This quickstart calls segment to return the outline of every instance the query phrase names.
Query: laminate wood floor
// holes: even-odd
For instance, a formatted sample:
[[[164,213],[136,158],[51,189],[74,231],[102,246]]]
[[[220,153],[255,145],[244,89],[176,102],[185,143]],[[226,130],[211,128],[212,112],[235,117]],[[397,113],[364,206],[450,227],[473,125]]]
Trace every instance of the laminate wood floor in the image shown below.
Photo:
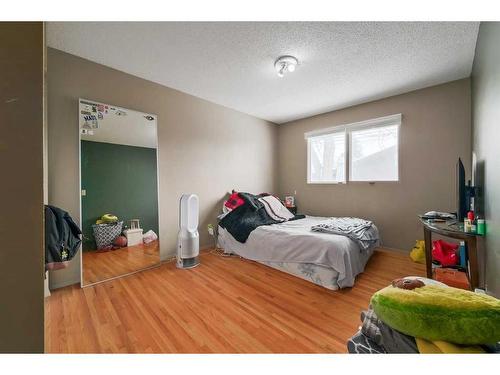
[[[160,267],[83,289],[73,286],[54,291],[46,300],[45,309],[46,324],[45,337],[46,352],[53,353],[314,353],[346,353],[346,340],[356,332],[360,322],[360,312],[367,308],[371,295],[377,290],[387,285],[395,278],[410,275],[426,275],[424,266],[412,262],[406,254],[379,249],[372,256],[364,273],[358,277],[354,288],[332,291],[263,265],[236,257],[229,258],[206,252],[201,255],[201,266],[191,270],[177,270],[174,263],[166,263]]]
[[[159,241],[157,240],[147,244],[143,244],[122,248],[115,250],[103,252],[95,251],[86,251],[82,253],[82,266],[84,285],[86,285],[109,279],[113,277],[126,274],[156,265],[160,264],[159,247]]]

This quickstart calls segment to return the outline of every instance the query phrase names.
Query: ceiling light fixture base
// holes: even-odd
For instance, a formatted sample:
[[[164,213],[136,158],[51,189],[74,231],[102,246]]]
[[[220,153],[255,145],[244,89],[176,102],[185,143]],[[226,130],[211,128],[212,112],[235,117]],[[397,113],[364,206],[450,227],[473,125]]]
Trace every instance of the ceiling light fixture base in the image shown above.
[[[279,57],[276,61],[274,65],[276,70],[279,77],[283,77],[286,72],[293,72],[297,66],[298,64],[298,59],[293,56],[287,55]]]

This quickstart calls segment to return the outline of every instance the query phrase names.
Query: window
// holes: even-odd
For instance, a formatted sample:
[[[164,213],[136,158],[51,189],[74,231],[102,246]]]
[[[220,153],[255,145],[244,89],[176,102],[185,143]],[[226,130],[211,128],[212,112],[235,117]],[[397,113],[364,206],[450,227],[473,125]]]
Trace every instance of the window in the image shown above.
[[[346,181],[346,135],[345,131],[340,131],[308,138],[309,171],[308,178],[308,183],[340,183]]]
[[[378,181],[399,181],[399,129],[401,122],[401,115],[399,114],[311,132],[305,134],[308,148],[308,183],[344,183],[348,180],[373,182]]]
[[[398,174],[398,139],[399,125],[389,125],[391,126],[374,127],[358,130],[354,130],[350,132],[349,158],[350,162],[350,181],[397,181],[399,177]]]

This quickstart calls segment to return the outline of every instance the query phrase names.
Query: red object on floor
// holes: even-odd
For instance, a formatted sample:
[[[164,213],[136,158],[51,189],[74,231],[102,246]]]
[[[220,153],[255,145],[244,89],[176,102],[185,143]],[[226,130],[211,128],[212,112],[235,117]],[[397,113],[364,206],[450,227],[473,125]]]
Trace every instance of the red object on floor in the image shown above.
[[[470,284],[467,277],[465,272],[454,269],[446,268],[436,268],[434,271],[434,276],[435,280],[439,281],[449,286],[466,290],[470,290]]]
[[[458,264],[458,258],[457,254],[458,244],[454,244],[446,242],[442,240],[433,241],[433,245],[432,254],[433,258],[440,262],[442,266],[449,266]]]

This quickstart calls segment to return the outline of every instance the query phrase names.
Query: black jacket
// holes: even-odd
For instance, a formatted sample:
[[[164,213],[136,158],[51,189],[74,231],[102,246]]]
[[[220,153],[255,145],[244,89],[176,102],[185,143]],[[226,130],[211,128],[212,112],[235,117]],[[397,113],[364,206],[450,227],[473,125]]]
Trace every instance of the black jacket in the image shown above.
[[[68,261],[72,259],[77,252],[81,241],[80,237],[81,233],[80,229],[67,212],[54,206],[46,205],[45,208],[45,264],[46,270],[51,269],[58,269],[67,267]]]

